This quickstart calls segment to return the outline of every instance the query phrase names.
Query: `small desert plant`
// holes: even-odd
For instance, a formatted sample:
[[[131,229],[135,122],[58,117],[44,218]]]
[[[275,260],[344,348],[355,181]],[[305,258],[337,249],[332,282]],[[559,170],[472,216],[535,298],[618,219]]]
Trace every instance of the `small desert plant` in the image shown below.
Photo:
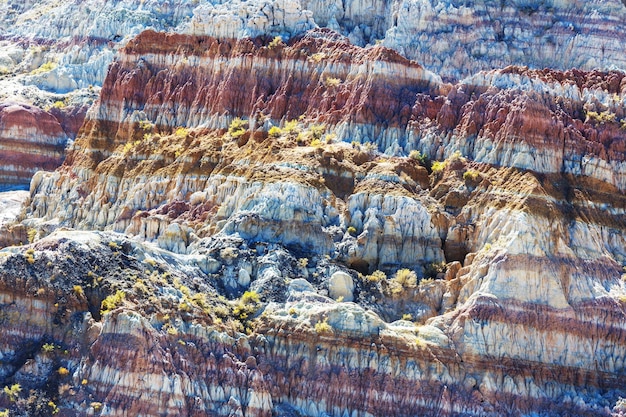
[[[142,130],[146,131],[150,131],[154,128],[154,124],[152,123],[148,120],[143,120],[139,121],[139,128]]]
[[[438,274],[443,273],[445,273],[447,269],[447,264],[443,261],[439,262],[434,262],[427,265],[425,269],[425,276],[429,278],[436,278]]]
[[[241,297],[240,299],[233,308],[233,314],[240,320],[245,320],[249,318],[259,309],[260,305],[260,298],[258,293],[254,291],[246,291]]]
[[[318,63],[325,59],[328,56],[324,53],[322,52],[318,52],[313,54],[309,57],[309,60],[315,63]]]
[[[324,84],[328,87],[330,88],[339,86],[341,84],[341,80],[339,78],[331,77],[327,77],[325,80]]]
[[[326,126],[323,124],[314,124],[309,127],[309,130],[313,139],[316,139],[321,140],[322,135],[324,134],[326,130]]]
[[[40,66],[40,67],[30,72],[32,73],[29,74],[34,75],[39,74],[53,70],[57,65],[55,62],[49,61]]]
[[[180,138],[184,138],[189,134],[189,130],[187,128],[183,127],[179,127],[175,130],[174,135]]]
[[[607,110],[602,112],[588,111],[586,113],[586,122],[590,120],[601,124],[616,122],[616,114]]]
[[[280,127],[276,126],[273,126],[269,129],[268,134],[269,136],[275,138],[277,138],[281,136],[282,134],[282,130]]]
[[[445,161],[436,161],[432,163],[431,169],[433,173],[437,173],[442,172],[445,168],[447,164],[447,162]]]
[[[33,228],[28,228],[27,232],[28,240],[29,243],[33,243],[35,240],[37,234],[37,230]]]
[[[34,256],[34,249],[30,248],[25,252],[24,256],[26,259],[28,263],[32,265],[35,261]]]
[[[18,397],[19,393],[21,392],[21,388],[20,384],[17,383],[10,386],[5,386],[3,390],[4,392],[8,397],[10,402],[15,402]]]
[[[229,126],[228,133],[234,138],[238,138],[242,136],[245,132],[248,124],[248,122],[238,117],[235,117],[231,122]]]
[[[310,144],[310,146],[315,147],[321,147],[322,145],[322,141],[319,139],[313,139]]]
[[[117,290],[115,294],[111,294],[104,299],[101,304],[101,314],[103,315],[108,313],[118,307],[122,304],[126,296],[125,292],[121,290]]]
[[[380,282],[387,279],[387,277],[385,273],[379,270],[375,270],[372,274],[366,276],[365,278],[370,282]]]
[[[327,333],[332,331],[332,327],[331,326],[328,322],[328,318],[324,318],[326,319],[317,322],[314,327],[316,332],[319,334]]]
[[[347,233],[352,236],[356,236],[357,234],[357,229],[353,226],[351,226],[347,228]]]
[[[42,345],[42,350],[47,353],[54,351],[55,347],[55,345],[50,343],[44,343],[46,344]]]
[[[411,150],[408,157],[419,162],[422,166],[426,166],[428,161],[428,159],[426,155],[421,153],[419,150]]]
[[[480,174],[478,171],[470,169],[470,170],[465,171],[463,175],[463,179],[466,181],[470,181],[471,182],[475,181],[479,178]]]
[[[270,49],[273,49],[279,46],[285,45],[284,44],[284,43],[281,37],[282,36],[275,36],[272,40],[268,45],[269,50]]]
[[[415,288],[417,285],[417,277],[414,271],[407,269],[399,269],[390,281],[389,285],[390,289],[392,295],[397,296],[403,293],[405,290]]]
[[[77,297],[84,297],[84,291],[82,287],[83,286],[78,285],[74,285],[73,288],[73,290]]]

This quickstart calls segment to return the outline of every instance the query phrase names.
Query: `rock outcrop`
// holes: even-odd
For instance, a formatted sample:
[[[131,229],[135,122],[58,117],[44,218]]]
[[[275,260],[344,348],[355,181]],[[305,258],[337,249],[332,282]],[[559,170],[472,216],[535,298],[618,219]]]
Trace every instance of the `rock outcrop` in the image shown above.
[[[0,222],[0,277],[0,387],[0,408],[16,416],[62,415],[229,416],[607,416],[624,411],[626,367],[626,215],[626,79],[620,70],[540,70],[519,66],[491,69],[508,63],[499,54],[503,49],[522,50],[530,67],[543,63],[545,50],[533,47],[552,36],[560,67],[621,65],[621,35],[624,7],[619,2],[514,4],[431,2],[239,2],[219,4],[145,1],[94,3],[2,3],[0,11],[14,17],[15,30],[35,33],[34,43],[51,36],[53,24],[37,26],[39,12],[50,11],[75,55],[58,67],[47,66],[23,78],[51,90],[39,106],[67,89],[86,88],[44,111],[23,103],[1,106],[3,136],[1,154],[7,180],[20,171],[22,184],[37,164],[60,164],[64,142],[72,143],[61,168],[33,175],[26,207],[19,211],[10,199]],[[146,31],[126,43],[109,68],[101,90],[72,81],[101,79],[95,68],[111,59],[124,33],[136,33],[147,22],[162,28],[177,26],[188,34]],[[447,69],[443,79],[471,76],[448,83],[421,65],[382,45],[359,47],[385,34],[383,44]],[[15,66],[24,52],[7,40],[0,61]],[[100,95],[81,124],[72,104]],[[581,36],[573,38],[561,21],[546,27],[550,16],[569,21]],[[480,47],[453,41],[472,32]],[[71,12],[87,18],[77,33]],[[30,50],[22,65],[32,65],[39,52]],[[423,57],[427,41],[438,53]],[[40,56],[61,51],[59,42]],[[587,46],[604,44],[603,55]],[[461,64],[474,54],[476,66]]]
[[[452,1],[340,1],[296,0],[273,2],[262,0],[249,0],[223,3],[188,0],[164,2],[153,0],[111,1],[104,3],[90,0],[77,2],[42,0],[30,2],[7,1],[0,5],[0,27],[2,34],[0,57],[0,101],[18,102],[46,109],[69,100],[79,109],[90,104],[106,76],[108,66],[119,49],[146,28],[205,36],[228,40],[260,36],[280,36],[285,42],[317,27],[330,28],[346,36],[355,45],[363,46],[381,43],[447,79],[456,80],[508,65],[527,65],[533,68],[580,69],[585,70],[623,68],[625,52],[623,42],[626,7],[616,0],[601,3],[525,1],[506,4],[489,0],[456,2]],[[378,132],[356,130],[358,138],[370,141]],[[347,136],[354,126],[339,130],[340,136]],[[77,127],[66,131],[72,140],[77,132]],[[400,133],[394,133],[387,142],[393,142]],[[41,164],[36,168],[48,170],[48,165]],[[20,177],[20,172],[9,172]]]
[[[22,104],[6,103],[0,106],[0,160],[2,164],[0,168],[0,190],[8,190],[18,188],[27,188],[34,173],[39,170],[53,170],[62,163],[65,155],[65,146],[68,140],[68,135],[57,117],[36,107]],[[77,121],[82,120],[80,116],[74,114],[72,118]],[[69,131],[76,127],[69,125]]]
[[[429,69],[446,76],[458,79],[473,75],[479,71],[505,67],[512,64],[529,66],[533,68],[551,68],[565,70],[574,68],[582,70],[624,68],[624,24],[626,17],[626,5],[617,0],[604,1],[600,4],[580,1],[550,1],[538,0],[505,2],[489,0],[464,1],[408,0],[393,2],[392,13],[383,42],[405,56],[416,60]]]

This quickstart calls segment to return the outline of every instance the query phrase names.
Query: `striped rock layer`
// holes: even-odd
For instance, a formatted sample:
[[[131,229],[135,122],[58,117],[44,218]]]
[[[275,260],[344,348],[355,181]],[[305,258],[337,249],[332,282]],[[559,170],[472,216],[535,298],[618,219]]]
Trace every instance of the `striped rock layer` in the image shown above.
[[[53,173],[36,175],[31,185],[31,201],[24,222],[43,236],[57,225],[122,232],[137,238],[132,241],[111,233],[59,231],[28,246],[0,251],[3,312],[2,382],[32,386],[70,415],[212,415],[403,416],[426,415],[609,415],[624,390],[626,285],[621,270],[626,263],[623,130],[624,77],[621,72],[535,71],[514,67],[480,74],[457,85],[449,84],[385,47],[361,49],[322,29],[285,45],[261,38],[239,41],[146,32],[130,43],[111,68],[98,103],[91,110],[63,166]],[[434,159],[447,159],[431,165],[418,157],[385,156],[374,151],[375,146],[399,153],[419,149]],[[421,281],[418,285],[391,279],[400,268],[411,268]],[[107,312],[100,312],[101,301],[120,290],[126,295]],[[45,351],[44,342],[61,346],[68,356]],[[251,289],[260,295],[258,303],[242,295]],[[447,265],[440,274],[429,271],[441,261]],[[338,292],[352,297],[353,303],[334,299]],[[236,116],[246,120],[241,129],[231,123]],[[378,268],[389,276],[370,275]],[[32,316],[24,326],[18,318]]]

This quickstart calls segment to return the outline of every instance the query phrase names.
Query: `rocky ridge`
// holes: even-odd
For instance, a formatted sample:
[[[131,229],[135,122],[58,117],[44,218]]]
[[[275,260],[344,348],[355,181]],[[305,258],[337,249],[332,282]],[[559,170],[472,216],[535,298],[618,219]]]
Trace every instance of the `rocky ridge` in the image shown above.
[[[147,28],[233,40],[261,36],[281,36],[284,42],[317,27],[330,28],[346,36],[354,45],[365,46],[380,43],[421,64],[447,79],[456,80],[512,64],[528,65],[533,68],[551,67],[559,69],[623,68],[624,51],[621,39],[626,6],[616,0],[605,2],[553,2],[535,1],[504,4],[493,1],[393,1],[375,2],[283,1],[253,0],[222,3],[192,0],[167,1],[143,0],[66,2],[51,0],[27,2],[10,0],[0,4],[0,27],[2,31],[0,58],[1,102],[15,102],[53,111],[61,123],[69,118],[80,121],[80,115],[96,96],[116,52],[136,35]],[[34,169],[47,169],[60,158],[31,158],[30,169],[7,172],[14,178],[26,177]],[[42,154],[55,140],[44,135],[41,139]],[[76,137],[79,122],[66,131],[70,140]],[[19,182],[18,187],[26,188],[25,178]]]

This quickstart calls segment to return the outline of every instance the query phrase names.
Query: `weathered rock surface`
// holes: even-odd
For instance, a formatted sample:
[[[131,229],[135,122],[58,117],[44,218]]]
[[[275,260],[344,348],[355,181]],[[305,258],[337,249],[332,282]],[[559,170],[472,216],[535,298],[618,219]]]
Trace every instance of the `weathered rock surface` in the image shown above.
[[[337,29],[362,45],[387,32],[384,44],[402,46],[406,54],[420,56],[427,42],[450,55],[433,53],[428,65],[449,67],[448,77],[464,76],[465,60],[475,45],[454,41],[471,33],[487,48],[477,68],[490,69],[503,47],[523,51],[531,67],[546,59],[536,46],[552,36],[562,60],[555,66],[620,64],[621,36],[623,13],[620,3],[493,4],[301,2],[173,3],[127,1],[98,6],[87,2],[46,4],[62,17],[59,30],[77,45],[78,67],[31,73],[25,79],[54,90],[71,89],[78,74],[111,59],[120,32],[134,33],[161,6],[172,20],[159,25],[183,24],[190,35],[144,32],[121,50],[61,169],[33,176],[28,204],[18,222],[0,227],[0,245],[21,244],[0,250],[0,386],[22,385],[19,394],[0,394],[0,406],[19,416],[58,415],[391,416],[606,416],[618,412],[625,389],[626,212],[624,72],[535,70],[517,66],[476,73],[460,82],[446,83],[423,67],[382,46],[358,48],[336,33],[321,28],[297,35],[317,24]],[[60,104],[45,112],[23,105],[6,106],[8,137],[41,152],[40,136],[65,141],[79,125]],[[51,36],[51,25],[35,27],[40,5],[6,2],[19,13],[16,21],[43,38]],[[0,58],[8,67],[54,55],[17,48],[8,42]],[[559,22],[538,31],[551,15],[575,23],[581,37],[573,39]],[[88,17],[81,28],[94,33],[77,41],[69,12]],[[602,59],[588,44],[605,45]],[[6,159],[21,151],[7,145]]]
[[[28,188],[32,175],[39,170],[53,170],[62,163],[65,153],[65,146],[68,140],[68,136],[59,119],[49,112],[45,112],[36,107],[14,103],[6,103],[0,106],[0,190],[7,190],[19,188]],[[81,116],[73,115],[73,119],[81,120]],[[69,125],[68,130],[72,133],[74,126]]]
[[[511,64],[564,69],[625,68],[624,34],[626,7],[616,0],[601,3],[527,1],[504,4],[489,0],[468,2],[419,0],[359,1],[294,0],[275,2],[255,0],[221,2],[134,0],[100,2],[93,0],[75,2],[52,0],[26,2],[10,0],[0,4],[0,29],[2,33],[0,56],[0,99],[48,109],[53,105],[71,100],[78,109],[90,104],[102,83],[115,53],[131,39],[146,28],[217,37],[223,39],[279,35],[286,41],[316,27],[328,27],[346,36],[354,45],[365,46],[380,42],[446,78],[461,79],[481,71],[504,67]],[[373,140],[379,133],[376,128],[365,130],[350,125],[337,131],[342,138],[352,134],[361,141]],[[396,140],[403,132],[390,132],[382,149],[397,152]],[[66,130],[71,140],[75,137],[78,127]],[[47,164],[39,164],[38,169],[48,169]],[[19,177],[21,172],[9,173]]]
[[[625,35],[626,5],[617,0],[605,1],[601,3],[577,1],[550,1],[539,0],[503,2],[490,0],[462,1],[416,0],[392,2],[392,13],[383,43],[397,50],[405,56],[416,60],[435,72],[458,79],[472,75],[479,71],[505,67],[509,65],[527,65],[533,68],[551,68],[564,70],[574,68],[582,70],[624,68],[626,64],[623,39]]]

